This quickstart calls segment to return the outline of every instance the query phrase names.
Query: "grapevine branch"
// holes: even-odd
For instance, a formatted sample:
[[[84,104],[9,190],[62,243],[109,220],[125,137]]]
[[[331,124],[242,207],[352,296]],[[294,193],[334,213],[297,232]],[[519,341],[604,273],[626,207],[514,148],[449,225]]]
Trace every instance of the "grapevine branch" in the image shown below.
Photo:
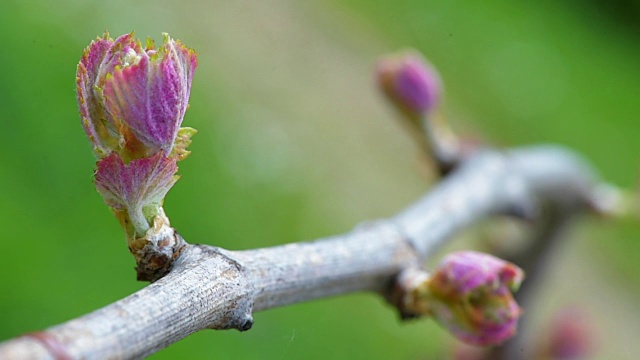
[[[170,272],[164,277],[132,295],[86,315],[36,333],[29,334],[0,343],[0,358],[64,359],[69,358],[139,358],[153,353],[199,330],[236,328],[241,331],[248,330],[253,324],[251,313],[299,302],[357,291],[367,291],[388,296],[396,277],[401,271],[418,265],[431,256],[457,232],[480,220],[496,215],[516,215],[541,213],[549,209],[555,214],[577,214],[589,208],[598,208],[595,195],[598,183],[589,165],[571,151],[559,147],[541,146],[506,151],[482,150],[466,158],[433,189],[399,214],[391,218],[367,223],[346,234],[318,240],[255,250],[231,251],[206,245],[186,244]]]

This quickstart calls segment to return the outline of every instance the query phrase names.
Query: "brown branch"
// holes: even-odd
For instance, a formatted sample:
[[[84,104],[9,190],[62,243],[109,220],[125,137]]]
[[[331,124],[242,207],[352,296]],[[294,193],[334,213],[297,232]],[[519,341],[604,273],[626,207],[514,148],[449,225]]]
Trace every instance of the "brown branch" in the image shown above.
[[[315,241],[247,251],[230,251],[203,245],[187,245],[169,274],[151,285],[119,301],[81,317],[36,333],[0,343],[0,358],[139,358],[157,351],[197,331],[208,328],[248,330],[252,324],[252,312],[319,298],[356,291],[387,292],[395,276],[402,270],[421,263],[460,230],[479,220],[498,214],[522,213],[518,209],[534,209],[541,204],[550,204],[569,213],[584,208],[596,185],[589,167],[569,151],[555,147],[539,147],[505,152],[486,150],[470,157],[429,193],[395,217],[362,225],[349,233]]]

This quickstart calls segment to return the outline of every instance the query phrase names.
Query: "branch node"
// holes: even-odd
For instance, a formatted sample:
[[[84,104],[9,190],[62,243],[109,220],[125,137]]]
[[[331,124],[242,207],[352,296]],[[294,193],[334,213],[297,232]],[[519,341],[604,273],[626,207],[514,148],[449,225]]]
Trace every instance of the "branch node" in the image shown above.
[[[214,272],[207,276],[219,285],[212,291],[218,292],[220,297],[228,297],[226,309],[216,317],[209,319],[206,328],[221,330],[232,329],[236,329],[242,332],[251,329],[253,325],[253,319],[252,314],[255,295],[255,290],[252,285],[248,280],[248,276],[245,268],[241,263],[233,258],[231,254],[219,248],[203,245],[193,245],[193,247],[202,251],[201,255],[202,259],[209,259],[215,262],[211,268]],[[190,260],[190,264],[198,263]]]
[[[401,319],[406,320],[420,317],[428,313],[426,304],[418,295],[426,285],[430,275],[424,270],[420,268],[412,266],[401,271],[393,280],[390,290],[387,294],[387,301],[392,305],[398,309]]]
[[[155,282],[170,272],[173,267],[175,261],[181,254],[185,247],[186,243],[184,239],[173,228],[169,228],[169,232],[161,242],[152,242],[144,238],[136,239],[139,243],[131,248],[137,263],[136,269],[138,281],[144,281]],[[142,245],[137,249],[134,248]]]

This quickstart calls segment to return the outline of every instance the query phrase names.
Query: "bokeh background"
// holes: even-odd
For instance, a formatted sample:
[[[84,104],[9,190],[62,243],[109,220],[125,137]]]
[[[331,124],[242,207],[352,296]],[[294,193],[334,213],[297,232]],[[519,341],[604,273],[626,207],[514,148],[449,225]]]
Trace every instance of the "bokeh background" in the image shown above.
[[[200,53],[186,125],[197,128],[190,158],[180,164],[181,179],[169,194],[164,206],[173,224],[189,242],[213,244],[232,249],[246,249],[311,239],[346,231],[361,221],[393,215],[433,185],[418,172],[415,148],[375,89],[372,70],[379,55],[407,47],[419,48],[440,70],[447,89],[443,111],[460,133],[475,134],[501,147],[551,142],[569,145],[589,158],[607,180],[624,187],[637,186],[640,148],[640,81],[639,10],[633,1],[553,1],[521,2],[336,0],[303,2],[290,0],[184,1],[30,1],[4,0],[0,8],[0,223],[0,340],[52,325],[86,313],[126,296],[145,285],[135,281],[134,264],[119,226],[94,189],[91,175],[96,162],[80,125],[75,98],[75,68],[84,47],[106,29],[114,36],[134,30],[138,36],[161,39],[160,32],[168,32]],[[322,358],[413,359],[446,358],[453,340],[429,320],[400,324],[391,308],[371,294],[353,294],[255,314],[255,327],[247,333],[202,331],[162,351],[151,358],[307,359]],[[585,217],[557,249],[545,288],[527,314],[543,324],[564,306],[579,306],[595,326],[595,359],[626,359],[639,353],[640,315],[636,305],[640,300],[640,225],[631,221],[605,221]]]

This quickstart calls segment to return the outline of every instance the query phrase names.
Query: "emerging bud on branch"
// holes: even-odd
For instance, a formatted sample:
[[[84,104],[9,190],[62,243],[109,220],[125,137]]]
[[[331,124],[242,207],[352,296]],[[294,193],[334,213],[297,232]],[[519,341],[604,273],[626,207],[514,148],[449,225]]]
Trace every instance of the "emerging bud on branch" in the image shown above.
[[[522,270],[514,265],[490,255],[471,251],[452,253],[444,258],[432,275],[428,287],[428,303],[429,311],[441,325],[445,327],[460,340],[473,345],[498,345],[515,334],[517,322],[521,312],[510,291],[517,290],[524,276]]]
[[[403,320],[426,315],[430,315],[458,339],[468,344],[485,346],[499,344],[515,334],[517,322],[521,312],[510,291],[516,291],[524,276],[521,269],[514,265],[490,255],[471,251],[464,251],[451,254],[444,258],[432,274],[417,268],[406,268],[395,279],[394,286],[388,294],[388,301],[397,307]]]
[[[434,110],[438,103],[441,95],[441,81],[437,73],[433,67],[429,65],[419,53],[415,52],[408,52],[400,55],[386,57],[379,61],[377,68],[377,78],[382,89],[389,99],[401,110],[412,118],[421,116]]]
[[[170,267],[171,263],[180,252],[184,242],[171,227],[162,207],[165,196],[177,179],[177,162],[190,154],[186,149],[196,131],[181,126],[188,104],[193,74],[197,65],[196,53],[165,33],[163,44],[157,48],[149,38],[144,45],[131,34],[125,34],[114,40],[106,34],[91,43],[85,50],[77,69],[77,97],[83,126],[99,160],[95,177],[97,189],[114,212],[125,231],[130,248],[138,263],[139,279],[154,280],[162,276]]]
[[[440,114],[435,111],[440,101],[442,90],[441,80],[436,70],[416,51],[409,51],[396,55],[392,55],[381,59],[377,64],[376,75],[380,88],[395,107],[403,115],[401,120],[418,145],[428,154],[434,157],[439,168],[439,172],[444,175],[450,171],[464,156],[464,148],[463,144],[449,127]]]

